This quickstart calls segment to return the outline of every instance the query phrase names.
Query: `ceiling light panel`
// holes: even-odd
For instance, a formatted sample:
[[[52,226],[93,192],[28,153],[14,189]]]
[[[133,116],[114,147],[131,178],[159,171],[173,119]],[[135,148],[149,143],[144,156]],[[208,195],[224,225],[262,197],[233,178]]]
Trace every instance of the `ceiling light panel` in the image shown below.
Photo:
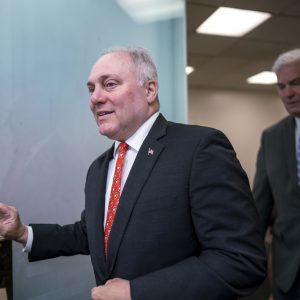
[[[181,17],[183,16],[185,11],[184,7],[184,0],[117,0],[117,2],[130,17],[135,21],[139,23],[145,23],[171,19]]]
[[[271,14],[262,12],[240,9],[225,7],[220,7],[205,21],[196,29],[196,33],[204,34],[219,35],[224,36],[239,37],[244,35],[253,29],[258,26],[271,17]]]
[[[191,74],[194,70],[194,67],[190,66],[186,66],[185,71],[187,75]]]
[[[277,81],[277,77],[275,73],[273,72],[268,71],[264,71],[262,72],[252,76],[247,79],[247,83],[252,84],[263,84],[268,85],[275,84]]]

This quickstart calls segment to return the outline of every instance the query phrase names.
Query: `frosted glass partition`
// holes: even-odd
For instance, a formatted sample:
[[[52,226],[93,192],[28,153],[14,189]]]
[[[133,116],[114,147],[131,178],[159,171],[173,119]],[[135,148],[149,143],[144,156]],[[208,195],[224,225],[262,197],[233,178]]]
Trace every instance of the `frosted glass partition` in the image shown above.
[[[90,68],[104,48],[119,45],[138,45],[148,48],[157,64],[160,81],[160,98],[162,111],[169,120],[185,122],[187,109],[185,68],[185,19],[183,11],[181,17],[151,23],[139,24],[133,21],[113,0],[2,0],[0,4],[0,35],[1,39],[0,72],[0,201],[17,206],[20,210],[23,223],[40,222],[67,224],[78,220],[84,205],[84,186],[86,173],[90,163],[111,145],[111,141],[99,135],[89,108],[89,96],[87,92],[86,83]],[[13,284],[14,300],[69,299],[90,299],[90,290],[95,284],[90,258],[85,256],[67,257],[32,263],[28,263],[26,255],[22,253],[20,244],[13,244]]]

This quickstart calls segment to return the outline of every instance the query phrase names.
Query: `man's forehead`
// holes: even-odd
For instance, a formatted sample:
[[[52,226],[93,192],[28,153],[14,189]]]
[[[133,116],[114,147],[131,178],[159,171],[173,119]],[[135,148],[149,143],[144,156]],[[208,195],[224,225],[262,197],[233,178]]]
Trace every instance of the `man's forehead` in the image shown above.
[[[128,63],[131,59],[129,54],[123,51],[115,51],[117,52],[113,52],[105,54],[100,57],[96,63],[106,62],[110,62],[110,63],[117,60],[118,61],[126,61]]]
[[[296,62],[285,65],[280,68],[276,73],[277,77],[282,78],[280,77],[286,78],[293,77],[297,76],[296,77],[300,76],[300,61],[298,62]]]
[[[93,81],[99,79],[99,77],[107,77],[112,74],[118,75],[120,76],[128,74],[128,73],[133,74],[133,64],[130,56],[128,53],[119,51],[121,52],[113,52],[105,54],[99,58],[92,68],[89,76],[89,80],[87,81]]]
[[[132,66],[130,57],[128,53],[122,52],[114,52],[106,54],[105,54],[99,58],[92,68],[91,72],[95,71],[113,69],[117,70],[120,69],[128,69]]]

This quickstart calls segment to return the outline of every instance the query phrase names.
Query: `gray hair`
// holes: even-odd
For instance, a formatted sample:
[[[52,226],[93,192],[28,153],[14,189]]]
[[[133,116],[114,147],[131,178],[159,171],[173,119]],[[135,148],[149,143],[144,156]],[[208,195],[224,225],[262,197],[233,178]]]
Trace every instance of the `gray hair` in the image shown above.
[[[158,78],[156,66],[147,50],[141,47],[113,47],[115,48],[110,48],[101,54],[104,55],[116,52],[125,52],[129,54],[136,69],[139,83],[142,87],[148,80],[154,80],[158,83]]]
[[[272,71],[276,73],[284,66],[295,62],[300,61],[300,49],[295,49],[291,50],[281,54],[276,60],[273,65],[272,70]]]

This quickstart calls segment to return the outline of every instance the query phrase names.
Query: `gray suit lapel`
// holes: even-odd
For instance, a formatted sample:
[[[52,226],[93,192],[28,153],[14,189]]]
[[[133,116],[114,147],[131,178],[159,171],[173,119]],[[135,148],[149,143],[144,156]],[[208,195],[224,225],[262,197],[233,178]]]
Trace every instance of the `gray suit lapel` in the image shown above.
[[[122,192],[119,203],[118,208],[110,236],[108,248],[107,266],[108,268],[108,277],[111,274],[116,258],[118,250],[135,204],[140,194],[143,187],[151,173],[152,170],[165,146],[159,142],[158,138],[165,134],[167,125],[167,121],[160,115],[154,124],[138,153],[125,185]]]
[[[293,117],[289,117],[284,125],[284,127],[282,131],[284,144],[283,146],[285,150],[285,156],[287,159],[287,165],[291,180],[294,186],[298,186],[297,167],[297,163],[295,149],[296,145],[295,144],[295,122]]]

